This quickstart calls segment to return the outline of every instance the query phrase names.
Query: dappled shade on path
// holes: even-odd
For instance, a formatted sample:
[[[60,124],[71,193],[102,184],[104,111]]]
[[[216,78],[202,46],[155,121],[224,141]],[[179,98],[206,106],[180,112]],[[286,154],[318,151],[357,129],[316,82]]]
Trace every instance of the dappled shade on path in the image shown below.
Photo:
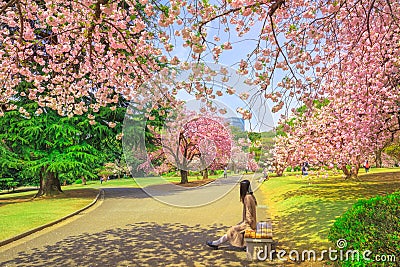
[[[54,244],[46,247],[42,250],[35,249],[30,253],[20,252],[16,258],[10,261],[3,262],[1,266],[169,266],[175,265],[188,266],[244,266],[250,264],[246,259],[245,252],[239,251],[229,247],[218,250],[212,250],[205,246],[205,241],[215,236],[217,232],[227,228],[214,225],[207,228],[183,225],[179,223],[167,223],[163,224],[149,223],[135,223],[122,228],[112,229],[94,234],[83,234],[69,237]]]

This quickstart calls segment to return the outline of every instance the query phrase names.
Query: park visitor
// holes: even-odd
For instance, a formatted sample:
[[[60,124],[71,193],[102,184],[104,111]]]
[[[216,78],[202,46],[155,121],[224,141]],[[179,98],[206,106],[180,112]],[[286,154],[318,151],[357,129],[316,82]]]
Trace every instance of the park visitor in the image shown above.
[[[368,161],[367,159],[364,165],[365,171],[367,173],[368,173],[370,166]]]
[[[302,171],[302,175],[305,176],[309,175],[308,174],[308,170],[306,166],[304,165],[303,164],[301,171]]]
[[[211,247],[215,249],[224,242],[229,241],[232,246],[239,247],[244,247],[244,232],[249,229],[256,230],[256,208],[257,202],[255,198],[251,189],[249,180],[244,180],[240,182],[240,200],[243,205],[243,214],[242,220],[238,225],[233,226],[228,230],[227,234],[223,235],[220,239],[213,241],[207,241],[206,244]]]
[[[269,176],[268,178],[268,172],[267,168],[264,168],[263,171],[263,176],[264,180],[268,180]]]
[[[263,175],[259,180],[258,182],[261,183],[268,180],[269,178],[269,174],[267,168],[264,168],[262,174],[263,172]]]

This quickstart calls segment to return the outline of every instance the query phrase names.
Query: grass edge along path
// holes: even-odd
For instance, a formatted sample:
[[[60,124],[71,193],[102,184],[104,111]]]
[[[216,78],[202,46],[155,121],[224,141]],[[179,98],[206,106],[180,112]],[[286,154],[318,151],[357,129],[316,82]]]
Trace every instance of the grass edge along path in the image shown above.
[[[101,183],[97,180],[91,180],[87,182],[87,185],[75,184],[62,187],[64,193],[53,197],[42,198],[34,199],[37,190],[26,191],[14,193],[5,193],[0,194],[0,246],[8,242],[10,238],[12,239],[48,224],[51,224],[84,208],[92,202],[101,188],[114,187],[140,187],[132,177],[125,179],[114,179]],[[165,182],[171,182],[176,183],[180,181],[180,177],[165,177]],[[203,180],[197,176],[188,177],[195,185]],[[214,179],[222,177],[222,175],[209,176]],[[152,179],[149,180],[147,185],[153,185]],[[208,179],[207,182],[213,181]]]
[[[94,201],[99,194],[99,190],[91,188],[73,188],[64,190],[64,193],[53,197],[35,199],[23,197],[21,202],[19,198],[12,198],[10,202],[5,202],[4,199],[0,199],[0,245],[8,243],[9,239],[13,239],[20,236],[21,234],[25,235],[33,230],[36,231],[44,226],[49,224],[53,225],[61,219],[65,219],[66,216],[70,217],[70,216],[94,203]]]
[[[272,219],[274,238],[278,243],[278,249],[284,249],[288,252],[293,249],[300,251],[305,250],[312,250],[319,251],[330,247],[334,248],[335,244],[330,243],[327,238],[328,233],[336,218],[340,216],[358,200],[364,198],[368,199],[377,195],[383,195],[400,190],[400,168],[394,169],[386,169],[386,173],[381,170],[374,172],[360,175],[360,181],[346,180],[339,176],[325,178],[289,176],[277,177],[273,177],[268,181],[264,182],[261,187],[264,200]]]

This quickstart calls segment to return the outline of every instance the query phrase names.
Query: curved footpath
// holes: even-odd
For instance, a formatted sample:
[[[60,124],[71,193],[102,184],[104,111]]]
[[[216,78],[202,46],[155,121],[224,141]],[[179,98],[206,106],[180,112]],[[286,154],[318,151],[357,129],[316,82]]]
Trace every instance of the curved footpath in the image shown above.
[[[141,188],[104,188],[104,199],[100,199],[90,208],[76,215],[57,224],[11,243],[0,247],[0,266],[154,266],[255,266],[260,265],[265,266],[267,262],[250,264],[246,258],[245,252],[228,247],[217,250],[212,250],[205,246],[205,241],[212,239],[225,233],[228,228],[241,220],[241,204],[239,200],[238,186],[217,201],[204,206],[193,208],[180,208],[162,203],[148,196]],[[184,194],[177,194],[171,197],[182,198],[185,203],[190,196],[190,191]],[[264,209],[258,209],[258,215],[259,219],[265,218]],[[260,204],[263,202],[261,193],[255,192]]]

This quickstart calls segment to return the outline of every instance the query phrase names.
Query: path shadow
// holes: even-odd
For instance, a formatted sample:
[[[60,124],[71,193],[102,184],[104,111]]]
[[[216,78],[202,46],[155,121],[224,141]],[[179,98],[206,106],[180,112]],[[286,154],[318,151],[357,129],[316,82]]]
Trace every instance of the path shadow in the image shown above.
[[[131,199],[135,198],[136,199],[149,198],[150,196],[141,188],[127,188],[117,187],[113,188],[112,187],[108,188],[104,188],[101,190],[104,190],[105,194],[105,198],[124,199]]]
[[[233,189],[236,184],[237,186],[240,177],[233,176],[228,179],[217,179],[211,183],[202,186],[196,187],[184,187],[180,186],[170,183],[160,184],[148,185],[142,188],[124,187],[126,188],[118,187],[105,187],[101,189],[105,191],[105,198],[119,198],[123,199],[136,198],[161,197],[176,195],[179,195],[183,193],[189,194],[194,193],[198,190],[204,190],[201,192],[214,188],[229,188],[223,192],[228,191]]]
[[[129,266],[254,266],[246,258],[245,252],[228,248],[217,250],[213,250],[205,246],[206,240],[215,238],[216,233],[226,230],[226,227],[214,225],[207,228],[200,227],[200,225],[190,226],[174,223],[162,224],[142,222],[128,225],[124,228],[111,229],[94,234],[85,233],[77,236],[71,236],[53,245],[47,246],[43,249],[35,249],[31,252],[20,252],[16,258],[0,264],[2,266]]]

